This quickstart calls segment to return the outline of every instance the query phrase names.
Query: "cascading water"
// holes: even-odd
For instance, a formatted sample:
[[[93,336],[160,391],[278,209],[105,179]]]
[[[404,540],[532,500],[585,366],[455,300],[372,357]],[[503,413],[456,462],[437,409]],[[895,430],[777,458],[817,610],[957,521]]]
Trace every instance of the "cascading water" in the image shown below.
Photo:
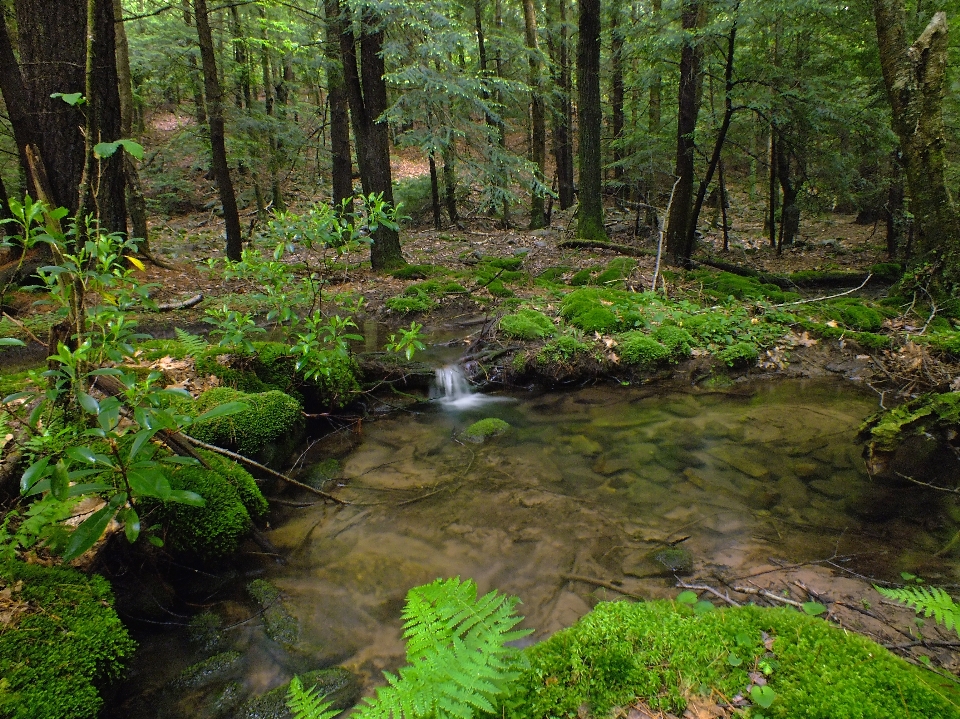
[[[475,392],[459,365],[449,365],[437,369],[435,382],[431,392],[431,398],[447,408],[457,410],[471,409],[486,403],[502,399]]]

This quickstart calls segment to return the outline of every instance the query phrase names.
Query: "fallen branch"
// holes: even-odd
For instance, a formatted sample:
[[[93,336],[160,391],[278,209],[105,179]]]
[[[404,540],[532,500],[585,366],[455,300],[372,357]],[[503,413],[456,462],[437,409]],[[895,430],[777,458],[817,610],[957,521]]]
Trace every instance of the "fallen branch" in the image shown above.
[[[737,593],[764,597],[770,600],[789,605],[802,610],[803,608],[803,603],[776,594],[762,589],[751,587],[743,587],[731,586],[731,590]]]
[[[184,301],[160,304],[156,306],[156,311],[161,312],[177,310],[189,308],[197,305],[204,299],[204,295],[200,293]]]
[[[1,314],[2,316],[21,328],[31,339],[42,346],[46,347],[47,343],[41,340],[33,333],[20,321],[5,312]],[[0,298],[2,298],[1,294]]]
[[[733,606],[739,607],[741,604],[732,599],[726,593],[722,593],[710,586],[697,584],[688,584],[679,578],[676,586],[684,589],[696,591],[705,591],[715,596]]]
[[[559,576],[565,580],[585,583],[609,589],[622,595],[636,599],[639,601],[645,601],[645,598],[633,593],[629,592],[624,589],[604,580],[587,577],[583,576],[564,573]]]
[[[201,441],[187,435],[180,435],[192,444],[207,450],[220,454],[240,463],[247,465],[281,480],[341,505],[350,505],[351,503],[298,481],[240,454]]]
[[[873,276],[870,272],[858,287],[833,295],[808,299],[775,305],[772,307],[784,307],[818,302],[837,298],[851,294],[860,290],[868,283]]]

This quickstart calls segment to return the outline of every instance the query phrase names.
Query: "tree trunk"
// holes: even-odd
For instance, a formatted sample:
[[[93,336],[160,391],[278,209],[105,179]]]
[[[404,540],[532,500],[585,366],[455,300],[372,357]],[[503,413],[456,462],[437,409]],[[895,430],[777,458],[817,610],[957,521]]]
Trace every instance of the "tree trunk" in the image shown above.
[[[391,171],[388,125],[377,120],[387,108],[387,99],[382,52],[383,31],[378,25],[378,18],[366,11],[361,21],[360,54],[358,59],[355,37],[350,29],[344,29],[340,43],[346,91],[357,147],[357,157],[364,195],[378,194],[390,205],[394,204]],[[371,249],[371,264],[374,271],[389,270],[404,264],[397,231],[381,225],[374,234]]]
[[[666,245],[668,256],[673,264],[684,267],[689,267],[694,248],[690,238],[695,236],[689,231],[694,179],[694,135],[699,109],[699,87],[702,49],[692,33],[699,27],[700,11],[699,0],[684,0],[682,14],[682,27],[684,35],[680,64],[679,103],[677,134],[676,174],[677,178],[671,205],[666,235]]]
[[[331,170],[334,203],[339,207],[347,200],[347,211],[353,213],[353,189],[350,138],[350,121],[346,94],[344,87],[343,67],[339,51],[339,39],[341,35],[340,11],[336,0],[325,0],[324,7],[327,24],[324,48],[326,63],[328,101],[330,106]]]
[[[32,146],[36,151],[39,147],[39,137],[32,119],[28,111],[29,99],[21,71],[16,59],[6,23],[5,13],[0,12],[0,92],[3,96],[20,158],[20,165],[23,173],[27,180],[25,189],[33,197],[39,197],[27,159],[27,147]]]
[[[611,63],[612,67],[610,96],[611,100],[611,122],[613,154],[613,169],[616,188],[616,195],[619,201],[627,198],[624,180],[624,169],[622,163],[624,158],[622,145],[625,122],[624,108],[625,94],[623,59],[624,43],[624,31],[621,20],[621,9],[616,3],[612,9],[611,40]]]
[[[912,46],[907,45],[905,14],[902,0],[873,0],[877,28],[881,66],[892,109],[893,127],[899,139],[911,210],[919,232],[919,252],[933,259],[939,257],[946,262],[942,269],[949,278],[960,277],[960,228],[952,196],[946,184],[944,150],[945,143],[942,110],[948,47],[946,14],[938,11]]]
[[[648,129],[650,134],[655,136],[660,133],[661,125],[662,85],[662,79],[660,73],[656,71],[650,85],[649,94],[648,123]],[[659,18],[662,8],[662,0],[653,0],[652,10],[655,18]]]
[[[779,150],[776,126],[771,122],[769,132],[769,166],[768,189],[768,208],[767,227],[771,247],[776,247],[776,217],[779,200],[779,191],[777,174],[778,168],[778,156]]]
[[[226,238],[226,254],[229,259],[239,262],[242,252],[242,236],[238,209],[225,148],[225,126],[223,113],[222,94],[218,74],[211,30],[208,19],[206,0],[193,0],[194,15],[196,22],[203,71],[207,113],[209,124],[213,170],[217,183],[225,222]]]
[[[203,94],[203,86],[201,73],[197,66],[196,59],[192,53],[188,53],[187,58],[189,70],[189,81],[193,95],[194,113],[198,129],[206,128],[207,124],[206,107]],[[184,24],[188,27],[192,27],[192,13],[189,0],[182,0],[182,13]]]
[[[127,35],[125,31],[121,0],[113,0],[116,35],[116,51],[120,101],[121,138],[133,138],[133,119],[135,111]],[[129,153],[123,152],[123,164],[127,209],[131,222],[131,236],[141,240],[140,249],[145,256],[150,257],[146,202],[143,193],[136,161]]]
[[[577,237],[590,240],[605,240],[607,236],[603,225],[601,138],[602,115],[600,89],[600,58],[601,0],[581,0],[579,4],[579,31],[577,59],[579,141],[578,155],[579,173],[579,201]]]
[[[85,53],[86,3],[82,0],[64,0],[56,3],[37,0],[15,0],[18,35],[18,46],[21,72],[27,96],[26,114],[34,128],[53,203],[67,208],[75,215],[79,205],[79,187],[84,169],[85,143],[82,131],[84,118],[82,106],[72,107],[59,98],[50,97],[54,93],[85,93]]]
[[[569,30],[567,24],[567,0],[557,0],[559,20],[557,35],[550,35],[550,46],[554,69],[554,82],[556,89],[551,107],[552,133],[552,148],[556,165],[558,198],[561,209],[567,209],[575,203],[574,162],[571,138],[572,112],[572,83],[569,54]]]
[[[443,166],[444,198],[447,210],[451,223],[455,225],[460,221],[456,200],[457,186],[456,161],[456,148],[451,144],[447,144],[442,151]]]
[[[529,83],[531,90],[531,118],[532,136],[530,158],[536,168],[535,184],[531,192],[531,209],[529,229],[539,229],[545,226],[545,204],[543,191],[539,188],[545,184],[546,148],[546,138],[544,100],[542,92],[541,65],[534,0],[523,0],[525,39],[529,54]]]
[[[440,198],[438,172],[434,152],[431,151],[428,155],[428,159],[431,189],[431,196],[434,226],[436,230],[442,229],[442,215]]]
[[[800,211],[798,200],[799,191],[802,184],[802,177],[794,179],[790,148],[781,138],[777,143],[778,147],[777,160],[777,175],[782,191],[782,206],[779,238],[777,244],[778,255],[782,251],[783,245],[792,245],[799,229]]]
[[[231,28],[234,44],[234,59],[237,66],[236,75],[235,103],[238,109],[250,108],[252,103],[250,77],[250,73],[247,43],[238,7],[237,5],[230,5],[231,19]]]

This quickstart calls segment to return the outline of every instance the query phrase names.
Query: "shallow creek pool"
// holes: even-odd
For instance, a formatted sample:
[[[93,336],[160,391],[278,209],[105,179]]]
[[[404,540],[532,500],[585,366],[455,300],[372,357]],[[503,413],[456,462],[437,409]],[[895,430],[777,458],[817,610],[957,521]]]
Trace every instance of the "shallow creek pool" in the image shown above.
[[[473,577],[483,592],[494,588],[518,596],[534,641],[573,623],[599,600],[620,598],[616,592],[569,577],[588,577],[619,584],[626,591],[650,598],[676,596],[676,580],[665,564],[702,577],[737,578],[774,559],[795,563],[828,557],[849,558],[843,566],[863,575],[891,577],[921,561],[944,582],[955,581],[953,561],[931,559],[957,529],[948,517],[952,497],[890,487],[867,476],[855,436],[858,424],[876,408],[876,397],[841,384],[785,381],[709,393],[658,394],[642,388],[603,386],[563,392],[515,394],[460,411],[428,402],[363,427],[361,439],[340,452],[341,474],[324,487],[356,505],[339,507],[327,504],[283,510],[267,535],[287,561],[281,564],[255,557],[203,605],[232,626],[217,649],[243,652],[242,684],[245,693],[259,694],[289,679],[293,672],[341,663],[372,678],[401,664],[400,614],[407,589],[441,576]],[[211,651],[189,642],[185,629],[140,635],[143,650],[114,705],[118,717],[137,703],[131,697],[147,686],[156,687]],[[242,588],[254,578],[264,578],[283,591],[285,605],[300,625],[295,649],[285,649],[266,637],[257,612]],[[480,446],[457,441],[458,434],[471,423],[487,416],[509,421],[511,431]],[[145,716],[190,716],[180,694],[176,711],[150,700]]]

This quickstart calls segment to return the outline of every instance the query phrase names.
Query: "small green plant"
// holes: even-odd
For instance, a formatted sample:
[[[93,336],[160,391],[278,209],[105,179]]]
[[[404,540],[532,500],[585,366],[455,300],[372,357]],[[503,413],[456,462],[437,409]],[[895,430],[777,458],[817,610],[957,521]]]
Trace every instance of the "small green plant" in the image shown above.
[[[196,335],[187,332],[178,327],[175,330],[177,339],[183,347],[187,355],[194,358],[200,357],[207,349],[209,345],[204,339]]]
[[[514,612],[519,599],[501,595],[495,591],[478,598],[476,583],[452,578],[413,588],[408,592],[404,612],[404,636],[407,642],[407,664],[395,675],[384,672],[389,685],[378,689],[376,698],[367,702],[355,715],[359,719],[418,719],[455,717],[459,719],[470,719],[478,714],[495,712],[497,700],[508,694],[511,684],[519,675],[519,651],[506,645],[531,633],[513,628],[523,619]],[[291,682],[288,704],[297,719],[329,719],[328,709],[321,700],[305,692],[300,684]]]
[[[249,338],[250,334],[261,334],[266,331],[257,325],[251,314],[230,309],[226,304],[221,308],[212,308],[207,310],[203,321],[214,326],[210,334],[220,337],[219,346],[224,347],[242,347],[248,352],[253,352],[253,345]]]
[[[423,326],[415,322],[411,322],[410,328],[406,329],[400,328],[399,335],[391,334],[385,347],[388,352],[394,352],[398,354],[404,354],[407,360],[411,360],[415,352],[425,349],[425,346],[421,340],[422,336],[421,331]]]
[[[960,636],[960,627],[957,622],[960,617],[960,607],[943,589],[936,587],[914,586],[907,586],[900,588],[883,588],[875,585],[875,589],[883,596],[906,605],[927,618],[933,616],[936,622],[956,631]]]

